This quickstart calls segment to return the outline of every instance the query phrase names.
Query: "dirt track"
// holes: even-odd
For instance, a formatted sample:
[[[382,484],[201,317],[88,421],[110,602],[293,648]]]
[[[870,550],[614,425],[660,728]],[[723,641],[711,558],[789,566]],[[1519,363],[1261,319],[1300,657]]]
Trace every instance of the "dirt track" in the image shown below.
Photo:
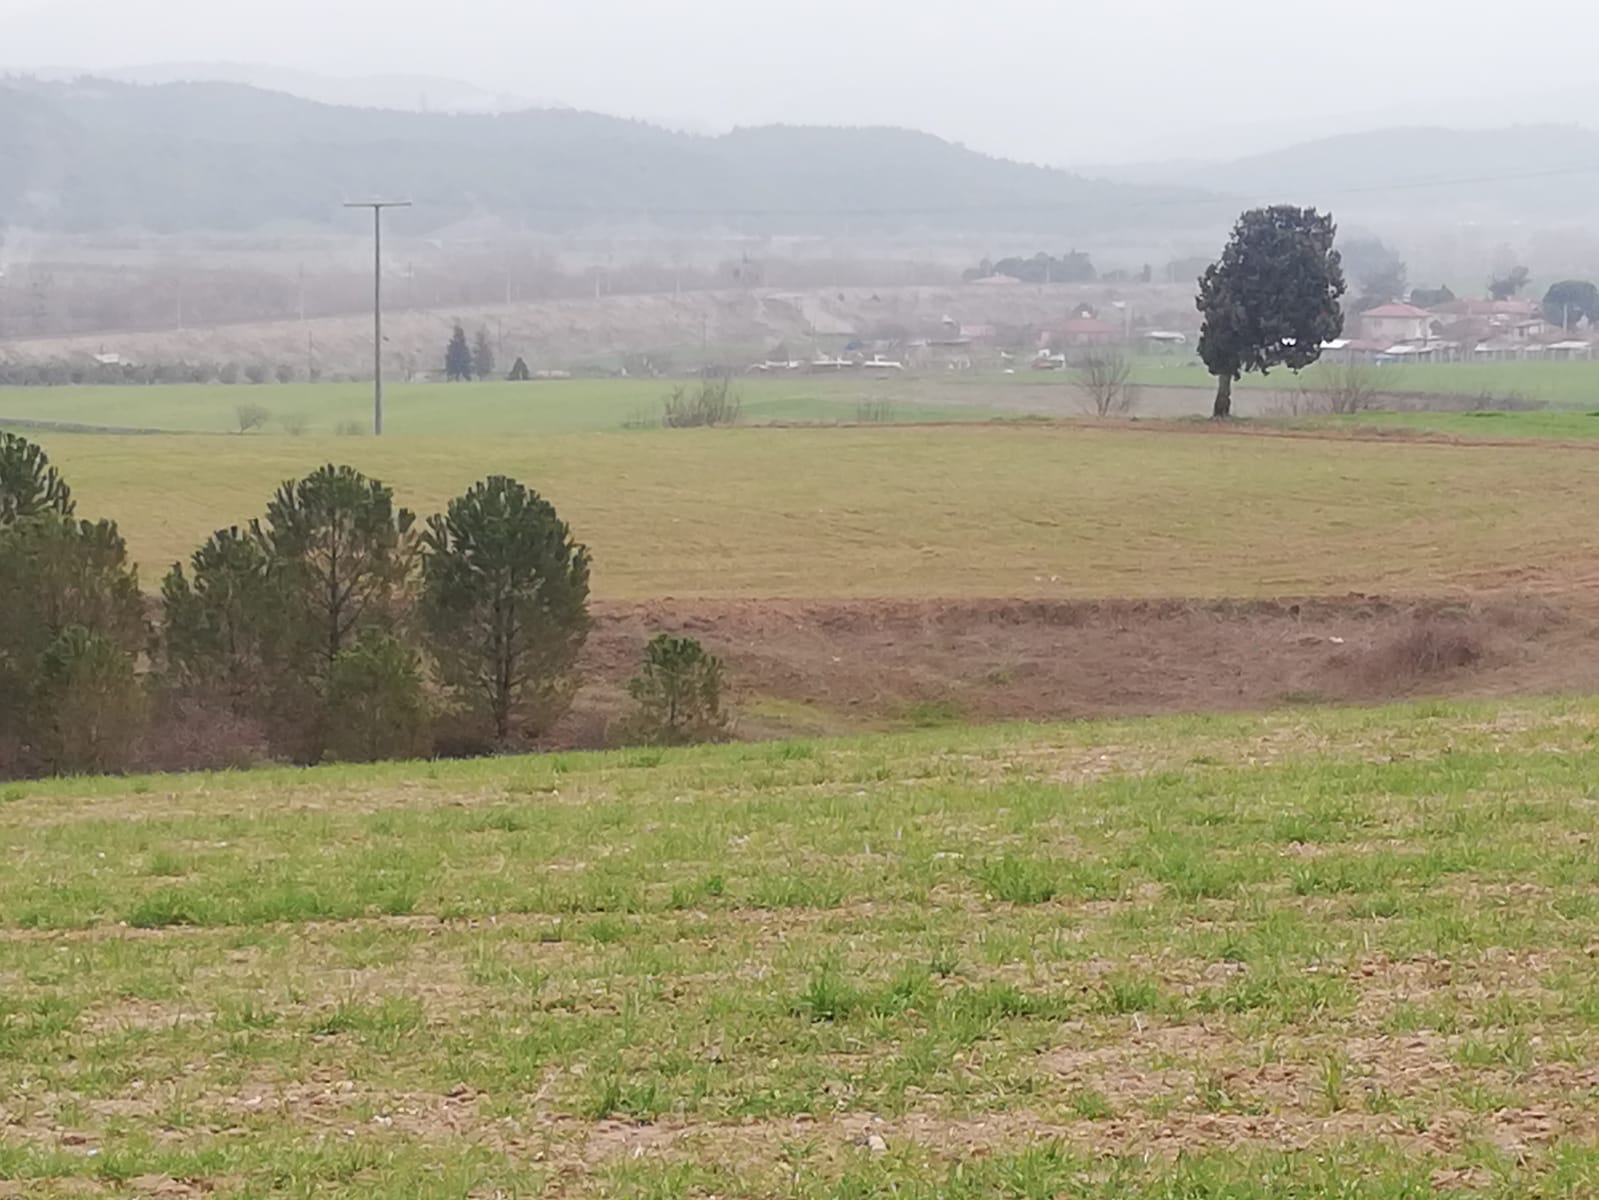
[[[1599,689],[1599,609],[1508,594],[1479,600],[1408,600],[1368,597],[1250,602],[661,602],[600,608],[587,656],[589,684],[554,741],[567,747],[605,744],[607,724],[625,707],[624,687],[646,639],[661,631],[692,634],[726,659],[736,689],[740,737],[810,735],[954,720],[1057,719],[1270,708],[1293,703],[1378,701],[1420,695],[1495,696]]]

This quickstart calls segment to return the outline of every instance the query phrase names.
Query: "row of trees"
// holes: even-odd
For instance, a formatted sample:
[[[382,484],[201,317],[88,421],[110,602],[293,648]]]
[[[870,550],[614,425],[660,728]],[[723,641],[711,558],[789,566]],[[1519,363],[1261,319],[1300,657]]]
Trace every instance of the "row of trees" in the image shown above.
[[[86,357],[27,362],[0,362],[0,386],[45,387],[74,386],[145,386],[218,383],[226,385],[318,381],[322,373],[313,365],[278,363],[203,362],[180,360],[147,363],[103,362]]]
[[[549,503],[517,481],[497,475],[480,482],[421,527],[384,484],[347,467],[329,465],[278,489],[261,520],[215,532],[193,555],[188,570],[175,565],[162,585],[164,666],[177,686],[260,723],[275,752],[302,762],[406,756],[427,750],[435,716],[445,717],[455,746],[483,750],[538,737],[564,712],[576,688],[576,659],[586,637],[589,558]],[[440,703],[436,715],[423,700],[423,664],[415,646],[424,649]]]
[[[962,277],[969,281],[999,276],[1003,276],[1030,283],[1084,283],[1096,281],[1099,277],[1090,257],[1085,253],[1074,250],[1056,257],[1040,251],[1030,258],[1008,257],[995,262],[984,258],[976,268],[967,270]],[[1150,269],[1145,268],[1143,282],[1149,282]]]
[[[479,328],[470,346],[464,327],[459,323],[455,323],[445,354],[445,375],[450,382],[469,381],[473,379],[488,380],[494,376],[496,368],[496,356],[486,328]]]
[[[547,732],[568,709],[579,684],[578,657],[589,632],[590,556],[547,500],[514,479],[490,475],[424,523],[396,503],[389,487],[346,466],[328,465],[277,489],[260,520],[217,531],[162,581],[160,630],[150,629],[136,574],[114,522],[78,520],[70,489],[36,444],[0,432],[0,713],[0,765],[26,773],[104,771],[128,765],[151,706],[227,715],[259,732],[271,756],[304,763],[489,751],[526,744]],[[632,690],[637,705],[629,735],[644,741],[682,741],[714,736],[724,725],[721,664],[697,645],[668,640],[654,642]]]

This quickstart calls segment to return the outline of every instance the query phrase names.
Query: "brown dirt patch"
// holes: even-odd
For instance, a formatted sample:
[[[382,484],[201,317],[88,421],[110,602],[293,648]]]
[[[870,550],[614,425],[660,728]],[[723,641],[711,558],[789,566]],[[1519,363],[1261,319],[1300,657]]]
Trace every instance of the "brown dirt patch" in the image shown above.
[[[1422,695],[1488,697],[1599,689],[1599,657],[1590,652],[1599,632],[1599,609],[1542,597],[1404,599],[1360,596],[1274,601],[840,601],[663,601],[599,606],[585,664],[590,682],[552,742],[575,747],[606,745],[626,704],[625,687],[646,641],[658,631],[695,636],[726,660],[736,691],[739,737],[808,736],[950,719],[978,721],[1017,719],[1049,720],[1272,708],[1295,703],[1363,703]]]

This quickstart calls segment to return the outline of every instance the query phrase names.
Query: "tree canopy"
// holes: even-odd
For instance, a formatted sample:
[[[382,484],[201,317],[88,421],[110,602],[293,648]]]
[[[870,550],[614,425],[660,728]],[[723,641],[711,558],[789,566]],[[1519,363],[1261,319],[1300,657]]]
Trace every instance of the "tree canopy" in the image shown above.
[[[1490,296],[1496,301],[1509,300],[1518,294],[1529,282],[1530,273],[1527,267],[1517,265],[1503,275],[1492,278],[1489,283]]]
[[[1454,302],[1457,298],[1455,294],[1446,284],[1435,288],[1417,287],[1412,290],[1410,297],[1410,302],[1417,307],[1426,308],[1434,308]]]
[[[1218,383],[1213,415],[1219,418],[1230,416],[1232,383],[1250,369],[1265,374],[1276,365],[1298,370],[1318,360],[1322,343],[1340,336],[1344,320],[1339,301],[1346,289],[1339,252],[1333,248],[1336,228],[1331,215],[1291,205],[1248,210],[1239,217],[1220,259],[1211,265],[1202,277],[1196,304],[1203,317],[1198,351]]]
[[[18,435],[0,431],[0,527],[47,512],[69,517],[74,509],[70,489],[39,446]]]
[[[1592,327],[1599,319],[1599,290],[1593,282],[1577,280],[1563,280],[1555,283],[1548,289],[1542,302],[1542,309],[1545,320],[1568,330],[1579,321],[1586,320]]]

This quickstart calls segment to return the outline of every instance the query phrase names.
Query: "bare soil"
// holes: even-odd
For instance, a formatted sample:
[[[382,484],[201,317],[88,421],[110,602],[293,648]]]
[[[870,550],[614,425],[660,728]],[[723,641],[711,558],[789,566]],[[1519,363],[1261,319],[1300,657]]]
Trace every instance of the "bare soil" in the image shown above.
[[[664,601],[599,607],[585,662],[588,684],[553,740],[563,746],[601,746],[626,705],[625,685],[647,640],[659,632],[691,635],[725,659],[733,685],[740,737],[802,736],[953,721],[1042,720],[1259,709],[1298,703],[1365,703],[1418,696],[1487,697],[1599,690],[1599,606],[1542,597],[1506,595],[1474,599],[1412,599],[1365,596],[1272,601],[924,601],[768,602]]]

